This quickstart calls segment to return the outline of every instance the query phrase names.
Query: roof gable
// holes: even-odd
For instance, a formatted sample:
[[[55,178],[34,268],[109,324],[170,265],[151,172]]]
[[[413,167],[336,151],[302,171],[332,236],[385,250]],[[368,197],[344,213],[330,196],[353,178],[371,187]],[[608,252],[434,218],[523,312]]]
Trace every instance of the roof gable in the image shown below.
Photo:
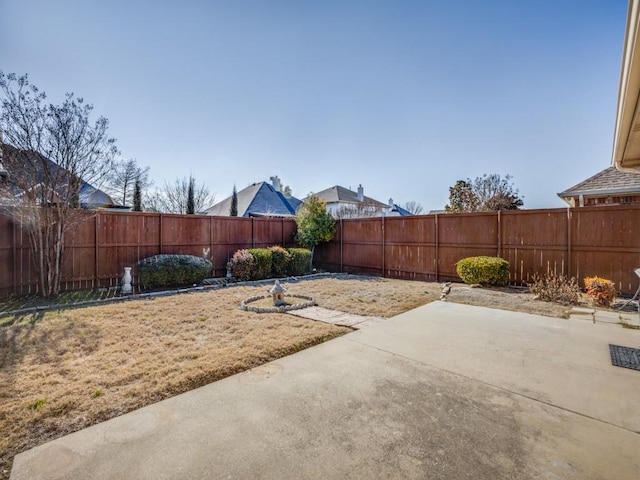
[[[253,216],[291,216],[295,215],[296,208],[302,202],[295,198],[288,199],[271,185],[265,182],[259,182],[251,185],[237,192],[238,206],[238,216],[244,217]],[[206,210],[204,214],[218,216],[229,216],[231,204],[232,196],[230,196]]]
[[[363,196],[363,202],[358,201],[358,195],[356,192],[341,186],[337,185],[313,194],[315,196],[323,200],[327,203],[354,203],[352,204],[365,203],[382,207],[388,207],[387,204],[374,199],[367,196]]]
[[[281,192],[275,190],[275,188],[266,182],[261,182],[260,186],[248,207],[246,213],[248,215],[284,215],[291,216],[295,214],[295,211]]]
[[[391,211],[394,212],[395,212],[400,216],[409,216],[414,214],[409,211],[396,204],[395,203]]]

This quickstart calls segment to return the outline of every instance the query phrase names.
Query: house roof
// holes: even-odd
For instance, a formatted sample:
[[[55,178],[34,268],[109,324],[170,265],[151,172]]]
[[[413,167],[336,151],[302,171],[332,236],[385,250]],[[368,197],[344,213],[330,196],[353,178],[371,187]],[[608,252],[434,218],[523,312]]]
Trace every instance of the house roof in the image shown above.
[[[44,181],[45,177],[43,170],[49,170],[51,175],[58,175],[58,172],[62,172],[62,176],[70,173],[48,158],[34,151],[26,151],[20,150],[6,143],[0,145],[1,158],[6,161],[3,168],[6,168],[7,177],[6,181],[9,188],[13,195],[20,195],[21,192],[18,186],[11,179],[12,173],[11,169],[13,164],[12,159],[17,163],[13,167],[19,169],[24,167],[25,158],[21,155],[27,155],[27,157],[38,161],[31,161],[31,165],[46,165],[39,171],[37,171],[33,177],[33,182]],[[81,179],[80,191],[79,197],[81,208],[92,209],[106,207],[121,207],[121,205],[106,193]],[[62,181],[60,186],[63,188],[67,186],[65,181]],[[58,191],[55,195],[63,195],[63,192]]]
[[[242,217],[257,216],[294,216],[297,208],[301,204],[300,200],[294,197],[287,198],[282,193],[278,191],[271,185],[266,182],[259,182],[251,185],[237,192],[238,206],[238,216]],[[222,216],[229,216],[231,204],[232,196],[230,196],[206,210],[205,215]]]
[[[640,192],[640,175],[637,174],[619,170],[614,167],[610,167],[558,194],[561,198],[578,196],[583,195],[591,195],[622,194],[627,193]]]
[[[405,216],[414,215],[409,211],[396,204],[394,204],[392,209],[391,210],[391,214],[394,214],[398,216]]]
[[[337,185],[313,194],[315,196],[323,200],[328,204],[333,203],[352,203],[354,204],[361,203],[358,199],[358,195],[356,192],[341,186]],[[363,196],[363,202],[377,206],[388,207],[389,205],[366,196]]]
[[[90,209],[102,208],[123,207],[118,201],[117,203],[110,195],[86,182],[83,183],[80,189],[80,203],[83,208]],[[129,207],[125,207],[123,208],[131,208]]]

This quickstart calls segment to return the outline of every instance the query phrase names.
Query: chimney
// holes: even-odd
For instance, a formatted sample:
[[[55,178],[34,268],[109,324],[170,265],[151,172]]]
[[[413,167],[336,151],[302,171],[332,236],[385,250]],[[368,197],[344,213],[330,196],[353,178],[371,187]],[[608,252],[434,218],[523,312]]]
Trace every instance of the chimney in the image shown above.
[[[275,190],[279,192],[283,191],[282,190],[282,187],[281,182],[278,176],[277,175],[275,176],[270,177],[271,182],[272,180],[272,185]]]
[[[393,198],[389,198],[389,202],[388,203],[390,208],[393,209],[394,207],[394,205]]]
[[[363,202],[364,200],[364,190],[361,184],[358,186],[357,195],[357,199],[359,202]]]

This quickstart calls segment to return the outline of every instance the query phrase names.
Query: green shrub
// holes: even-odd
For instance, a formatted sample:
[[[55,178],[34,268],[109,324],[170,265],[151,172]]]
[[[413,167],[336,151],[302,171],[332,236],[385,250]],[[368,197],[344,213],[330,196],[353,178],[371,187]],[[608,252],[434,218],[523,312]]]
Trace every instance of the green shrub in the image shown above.
[[[580,293],[580,288],[575,278],[570,278],[564,275],[552,273],[543,275],[535,274],[529,286],[530,291],[537,296],[539,300],[554,302],[567,305],[579,303]]]
[[[310,250],[302,248],[289,248],[287,250],[291,256],[289,272],[290,275],[304,275],[310,273],[312,253]]]
[[[253,273],[255,262],[254,256],[246,249],[242,249],[235,252],[230,262],[232,276],[239,280],[249,280],[253,277]]]
[[[596,305],[605,307],[609,307],[615,298],[616,292],[613,281],[595,276],[593,277],[588,277],[584,278],[584,281],[587,295],[593,300]]]
[[[189,255],[166,254],[162,254],[146,258],[137,263],[140,284],[147,288],[188,285],[200,283],[205,279],[210,272],[212,267],[212,263],[206,259],[201,257]]]
[[[249,253],[254,257],[254,265],[251,277],[252,280],[257,280],[271,277],[272,263],[272,251],[266,248],[257,248],[253,249],[248,249]]]
[[[272,255],[271,258],[272,262],[271,266],[272,276],[275,277],[282,277],[286,276],[289,272],[289,267],[291,260],[291,254],[287,250],[282,247],[278,246],[273,246],[268,248],[270,249]]]
[[[505,260],[499,257],[480,256],[464,258],[456,264],[456,271],[458,275],[465,283],[470,284],[495,285],[504,285],[508,280],[510,269],[509,263]]]

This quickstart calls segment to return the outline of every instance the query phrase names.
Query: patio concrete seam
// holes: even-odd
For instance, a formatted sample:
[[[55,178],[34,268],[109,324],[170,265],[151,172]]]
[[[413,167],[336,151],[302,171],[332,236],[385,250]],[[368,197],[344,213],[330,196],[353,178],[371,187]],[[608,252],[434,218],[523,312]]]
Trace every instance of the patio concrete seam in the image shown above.
[[[557,409],[591,420],[640,436],[640,431],[632,430],[616,424],[564,407],[515,391],[472,377],[434,365],[420,361],[420,360],[377,347],[355,340],[348,335],[340,338],[374,350],[413,362],[469,380],[474,381],[487,386],[492,387],[507,393],[539,403]]]

